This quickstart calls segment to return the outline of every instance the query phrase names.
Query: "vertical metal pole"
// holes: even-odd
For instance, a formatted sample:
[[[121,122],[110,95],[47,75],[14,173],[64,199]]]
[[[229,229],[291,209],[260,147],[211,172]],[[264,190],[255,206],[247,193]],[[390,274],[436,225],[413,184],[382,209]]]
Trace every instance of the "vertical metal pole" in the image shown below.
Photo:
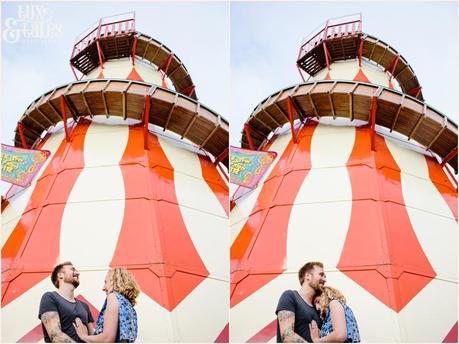
[[[135,65],[135,56],[137,55],[135,55],[137,43],[137,38],[138,37],[134,36],[134,39],[132,51],[132,65]]]
[[[305,82],[306,82],[300,68],[298,64],[297,63],[297,68],[300,75],[304,83]]]
[[[148,150],[148,127],[149,119],[150,103],[151,97],[150,95],[146,95],[145,98],[144,112],[143,119],[143,127],[144,145],[144,149],[147,150]]]
[[[371,146],[371,150],[375,152],[375,126],[376,120],[377,100],[377,96],[373,96],[372,99],[369,122],[370,122],[370,130]]]
[[[326,46],[325,42],[323,42],[324,51],[326,60],[327,68],[329,71],[330,69],[330,64],[328,50]]]
[[[28,147],[23,130],[23,126],[22,123],[19,122],[18,124],[18,128],[21,141],[22,147],[23,148],[28,148]]]
[[[62,115],[64,128],[66,141],[70,143],[70,139],[68,131],[67,123],[66,108],[65,99],[63,95],[60,98],[61,113]]]
[[[360,44],[358,53],[359,67],[361,67],[361,63],[363,51],[364,41],[363,36],[361,36],[360,40]]]
[[[447,154],[443,160],[442,159],[441,166],[443,167],[455,156],[456,156],[458,151],[458,147],[456,146],[451,152]]]
[[[293,107],[292,101],[290,97],[288,98],[287,99],[287,103],[289,118],[291,129],[292,136],[293,140],[294,143],[298,143],[298,142],[294,128],[293,111],[292,107]]]
[[[254,150],[254,146],[251,138],[250,132],[250,128],[248,124],[246,124],[248,123],[244,124],[244,130],[249,144],[249,148],[253,150]]]

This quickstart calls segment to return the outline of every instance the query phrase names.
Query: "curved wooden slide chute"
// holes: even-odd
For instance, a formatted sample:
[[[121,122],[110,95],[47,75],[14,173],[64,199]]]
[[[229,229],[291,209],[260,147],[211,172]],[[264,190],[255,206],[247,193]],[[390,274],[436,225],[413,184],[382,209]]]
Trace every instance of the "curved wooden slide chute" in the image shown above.
[[[16,129],[15,146],[22,146],[21,131],[27,147],[30,147],[38,141],[43,132],[62,121],[64,117],[76,120],[80,117],[102,115],[136,119],[140,121],[144,120],[144,110],[148,109],[148,122],[175,133],[189,140],[202,149],[212,154],[215,158],[222,157],[222,162],[228,167],[228,158],[226,154],[229,140],[229,125],[227,120],[195,100],[174,91],[148,83],[118,79],[94,79],[74,82],[60,86],[44,94],[33,102],[27,109],[19,121]],[[63,114],[61,108],[62,96],[64,100],[70,113]],[[149,106],[145,105],[149,98]]]
[[[289,101],[293,108],[292,114],[293,120],[297,119],[304,120],[309,117],[319,117],[327,116],[349,118],[351,121],[355,119],[370,122],[372,103],[376,103],[375,118],[375,124],[406,136],[410,140],[414,140],[428,149],[435,153],[457,171],[457,152],[458,130],[457,124],[432,107],[415,98],[389,88],[362,82],[325,80],[304,83],[281,90],[270,96],[259,104],[252,113],[246,123],[249,129],[252,142],[255,148],[261,147],[275,130],[289,121]],[[242,134],[241,143],[243,148],[248,148],[247,129]]]

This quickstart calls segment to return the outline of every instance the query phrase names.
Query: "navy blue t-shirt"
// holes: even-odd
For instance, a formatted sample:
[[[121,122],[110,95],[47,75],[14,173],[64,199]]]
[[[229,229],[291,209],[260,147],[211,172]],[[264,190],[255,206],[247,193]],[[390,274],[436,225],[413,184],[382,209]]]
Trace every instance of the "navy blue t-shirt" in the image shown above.
[[[71,302],[61,296],[56,292],[46,292],[41,299],[39,313],[39,317],[40,321],[43,313],[50,312],[57,312],[59,316],[61,325],[62,332],[66,334],[76,342],[81,342],[83,341],[79,338],[73,325],[76,317],[80,318],[85,325],[94,321],[88,305],[82,301],[76,300],[76,302]],[[43,324],[42,325],[45,343],[52,342]]]
[[[293,312],[295,315],[294,332],[309,342],[313,342],[309,330],[309,325],[314,319],[320,329],[322,325],[322,321],[317,311],[314,307],[307,304],[297,291],[287,290],[280,297],[276,311],[276,315],[283,310]],[[277,342],[281,343],[282,342],[279,325],[279,321],[277,319]]]

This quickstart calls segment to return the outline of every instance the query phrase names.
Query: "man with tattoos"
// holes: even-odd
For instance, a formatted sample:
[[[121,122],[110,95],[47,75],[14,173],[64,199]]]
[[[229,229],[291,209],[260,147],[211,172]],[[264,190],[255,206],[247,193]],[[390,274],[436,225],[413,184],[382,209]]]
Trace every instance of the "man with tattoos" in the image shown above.
[[[276,311],[277,317],[277,342],[285,343],[290,342],[312,342],[309,326],[312,320],[315,320],[320,329],[322,321],[313,304],[315,294],[324,286],[326,279],[322,262],[308,262],[299,270],[298,275],[299,281],[301,286],[299,290],[287,290],[280,297]]]
[[[79,272],[71,262],[65,262],[56,266],[53,270],[51,276],[51,280],[53,284],[58,290],[53,292],[46,292],[41,299],[39,313],[39,319],[41,319],[45,342],[57,342],[61,343],[78,342],[83,342],[78,336],[73,324],[76,318],[80,318],[87,327],[90,334],[94,333],[94,320],[87,304],[74,298],[74,290],[79,286]]]

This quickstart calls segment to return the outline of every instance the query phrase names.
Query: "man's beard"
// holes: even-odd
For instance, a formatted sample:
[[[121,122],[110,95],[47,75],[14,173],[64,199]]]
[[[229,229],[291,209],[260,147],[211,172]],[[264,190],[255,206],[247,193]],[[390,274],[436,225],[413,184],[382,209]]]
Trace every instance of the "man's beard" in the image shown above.
[[[72,277],[71,279],[65,280],[66,283],[70,283],[71,284],[76,288],[78,287],[80,283],[78,278]]]

